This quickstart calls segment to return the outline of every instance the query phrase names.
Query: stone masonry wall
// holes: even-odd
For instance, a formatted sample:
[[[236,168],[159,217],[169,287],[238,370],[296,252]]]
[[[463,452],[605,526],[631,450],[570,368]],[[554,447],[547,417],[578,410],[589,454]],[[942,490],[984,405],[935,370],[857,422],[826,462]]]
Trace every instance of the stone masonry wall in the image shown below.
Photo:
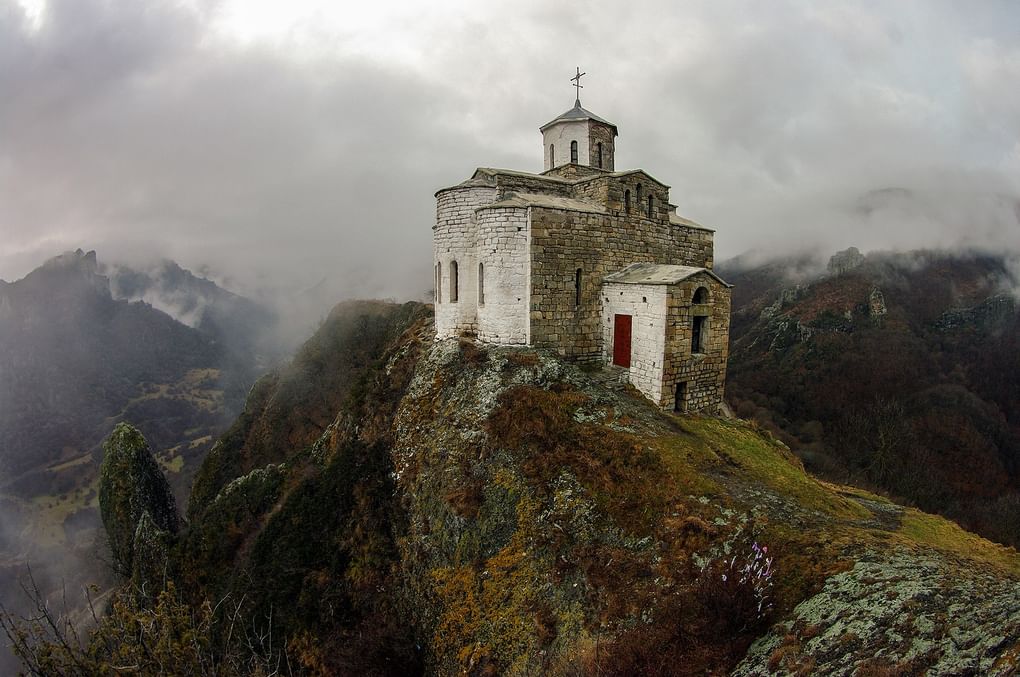
[[[614,171],[615,158],[614,135],[610,126],[589,119],[589,146],[590,152],[588,166],[597,167],[610,171]],[[603,165],[598,164],[598,143],[602,144]]]
[[[574,197],[594,202],[605,208],[612,215],[632,221],[635,228],[642,230],[656,223],[668,223],[674,208],[669,202],[668,189],[641,172],[621,176],[597,176],[576,184],[573,190]],[[670,232],[674,248],[684,251],[684,264],[700,267],[713,268],[714,233],[708,229],[672,223]],[[651,220],[647,216],[647,195],[653,196],[653,214]],[[625,194],[628,189],[631,193],[631,211],[627,211]],[[637,202],[638,186],[641,187],[641,205]]]
[[[494,187],[478,186],[467,186],[448,189],[437,193],[437,215],[433,239],[434,250],[433,276],[438,262],[441,272],[440,282],[436,297],[435,313],[437,338],[457,336],[463,331],[475,331],[477,321],[477,228],[475,218],[475,209],[496,200],[497,191]],[[451,265],[455,260],[458,268],[458,302],[451,302]]]
[[[477,259],[483,266],[482,296],[477,307],[477,337],[483,341],[505,344],[526,344],[528,337],[527,297],[528,293],[528,274],[530,269],[528,215],[528,208],[490,208],[477,210]],[[472,279],[478,299],[478,265],[472,269]]]
[[[700,237],[700,232],[670,224],[665,216],[658,220],[595,213],[575,212],[531,207],[531,341],[534,345],[556,349],[560,354],[586,360],[598,360],[602,353],[602,338],[600,293],[604,277],[633,263],[642,262],[703,266],[710,253],[711,244]],[[575,305],[575,276],[577,268],[582,270],[581,305]]]
[[[603,344],[602,357],[607,365],[612,364],[614,349],[614,319],[617,314],[632,316],[631,362],[628,376],[630,383],[658,405],[662,395],[663,357],[665,345],[668,287],[663,285],[609,284],[602,286],[602,324]]]
[[[667,188],[642,172],[629,173],[623,176],[612,176],[577,166],[576,172],[568,167],[544,176],[529,175],[525,173],[501,173],[485,177],[497,186],[499,199],[510,193],[539,193],[579,199],[590,202],[617,218],[629,222],[621,227],[638,234],[645,233],[650,229],[667,233],[672,251],[680,252],[678,259],[658,261],[664,263],[674,263],[711,268],[713,264],[713,231],[669,222],[672,211]],[[643,202],[650,192],[653,196],[653,219],[647,219],[645,203],[637,206],[637,187],[640,183]],[[628,188],[633,195],[630,213],[625,210],[625,192]],[[591,178],[573,183],[562,178],[572,178],[575,174]]]
[[[729,345],[730,289],[705,273],[701,273],[681,283],[670,287],[666,333],[666,345],[661,407],[672,408],[677,383],[686,383],[686,412],[717,413],[722,401]],[[692,355],[692,342],[693,320],[695,316],[707,316],[707,333],[703,339],[703,352]],[[709,289],[708,303],[692,305],[693,294],[699,286]]]

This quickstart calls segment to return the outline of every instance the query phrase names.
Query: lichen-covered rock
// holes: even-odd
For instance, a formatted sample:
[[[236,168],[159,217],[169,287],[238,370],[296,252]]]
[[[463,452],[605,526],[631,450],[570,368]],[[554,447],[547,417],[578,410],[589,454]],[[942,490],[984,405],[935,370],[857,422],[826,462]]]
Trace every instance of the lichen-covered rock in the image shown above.
[[[152,598],[162,589],[169,576],[168,563],[171,535],[168,531],[157,526],[146,509],[141,515],[134,535],[131,579],[135,589],[146,598]]]
[[[400,540],[403,594],[426,655],[427,671],[432,674],[585,674],[598,670],[606,674],[657,673],[653,665],[685,651],[676,636],[690,632],[727,646],[700,656],[688,656],[694,671],[715,669],[727,659],[719,657],[743,642],[676,615],[678,608],[701,603],[695,588],[700,562],[711,562],[737,527],[725,518],[710,526],[717,507],[692,497],[676,481],[684,462],[655,447],[659,435],[668,435],[670,420],[619,386],[606,390],[600,373],[589,373],[546,352],[446,340],[423,353],[394,422],[397,437],[392,451],[398,491],[407,510],[407,531]]]
[[[921,554],[903,549],[863,556],[852,569],[829,578],[821,592],[798,605],[789,618],[757,641],[733,674],[739,677],[804,674],[849,675],[860,674],[1015,675],[1015,657],[1020,645],[1020,592],[1015,581],[972,566],[964,568],[935,554]]]
[[[879,288],[875,288],[870,293],[868,301],[868,310],[871,317],[877,318],[886,315],[888,312],[885,302],[884,294],[882,292]]]
[[[143,514],[147,513],[154,527],[174,535],[178,529],[179,519],[174,498],[167,481],[160,471],[142,434],[129,424],[120,423],[104,443],[104,455],[100,470],[99,503],[102,518],[116,567],[123,575],[130,575],[134,569],[133,564],[136,537]]]
[[[804,287],[798,284],[792,288],[785,288],[781,290],[775,302],[761,311],[761,317],[765,319],[771,318],[779,314],[783,308],[795,302],[803,296],[805,291]]]

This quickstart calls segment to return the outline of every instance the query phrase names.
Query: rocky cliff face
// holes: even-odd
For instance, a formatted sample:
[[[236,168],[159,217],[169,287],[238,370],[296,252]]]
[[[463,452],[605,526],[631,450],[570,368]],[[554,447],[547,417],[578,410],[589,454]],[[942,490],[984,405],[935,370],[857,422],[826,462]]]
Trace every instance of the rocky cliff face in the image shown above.
[[[1012,673],[1020,647],[1020,558],[947,522],[864,492],[813,480],[784,445],[748,423],[667,414],[603,376],[530,349],[483,346],[467,340],[434,341],[427,309],[411,305],[350,304],[339,307],[290,367],[254,388],[244,415],[211,454],[195,489],[188,528],[174,545],[171,571],[194,604],[226,597],[245,600],[244,615],[267,627],[298,669],[311,674],[706,674],[738,669],[742,674],[852,673],[856,670]]]

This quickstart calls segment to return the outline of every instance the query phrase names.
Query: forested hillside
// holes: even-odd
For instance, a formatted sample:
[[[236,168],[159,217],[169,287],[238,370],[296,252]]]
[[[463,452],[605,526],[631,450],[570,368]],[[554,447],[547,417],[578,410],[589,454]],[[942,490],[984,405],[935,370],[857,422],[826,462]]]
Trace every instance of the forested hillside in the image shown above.
[[[720,272],[735,285],[727,397],[738,415],[758,421],[790,445],[812,470],[832,479],[855,482],[952,518],[1000,543],[1020,544],[1020,316],[1017,306],[1015,268],[1001,256],[931,252],[861,255],[845,251],[831,260],[828,270],[812,273],[808,260],[776,261],[765,265],[743,266],[739,261],[720,265]]]

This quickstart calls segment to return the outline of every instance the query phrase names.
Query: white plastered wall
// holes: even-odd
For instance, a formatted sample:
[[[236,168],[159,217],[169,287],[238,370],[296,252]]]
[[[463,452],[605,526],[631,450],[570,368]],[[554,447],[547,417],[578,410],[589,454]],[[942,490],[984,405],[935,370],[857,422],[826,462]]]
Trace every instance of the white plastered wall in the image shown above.
[[[477,322],[478,339],[497,344],[526,344],[528,340],[528,299],[530,251],[529,208],[485,208],[477,210],[478,259],[484,266],[484,302],[478,305]],[[475,299],[478,291],[478,268],[477,263],[472,271]]]
[[[457,336],[463,331],[475,331],[477,324],[477,229],[475,209],[495,201],[497,194],[496,188],[486,187],[465,187],[444,190],[437,197],[437,214],[433,240],[434,249],[433,277],[437,262],[441,268],[441,284],[435,307],[435,316],[437,339]],[[454,260],[458,266],[458,302],[451,302],[451,264]]]
[[[601,290],[603,337],[603,358],[607,364],[612,364],[614,331],[614,315],[619,314],[632,315],[631,362],[628,381],[659,406],[661,400],[665,347],[665,334],[667,315],[667,285],[642,285],[605,283]]]
[[[588,166],[590,162],[588,121],[584,120],[560,122],[546,129],[543,133],[544,157],[544,169],[547,170],[570,163],[570,141],[578,141],[578,164]],[[555,145],[555,164],[551,164],[550,151],[550,144]]]

